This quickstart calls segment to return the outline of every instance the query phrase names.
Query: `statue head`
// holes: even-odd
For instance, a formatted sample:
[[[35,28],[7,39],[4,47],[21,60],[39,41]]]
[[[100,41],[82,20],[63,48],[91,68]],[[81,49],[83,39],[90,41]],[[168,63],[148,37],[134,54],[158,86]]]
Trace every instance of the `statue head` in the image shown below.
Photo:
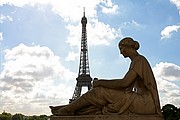
[[[137,51],[135,50],[138,50],[140,46],[138,42],[133,40],[131,37],[126,37],[124,38],[120,41],[118,45],[121,53],[124,57],[129,57],[133,56],[137,54]]]
[[[119,48],[121,46],[131,48],[135,50],[138,50],[140,46],[138,42],[133,40],[131,37],[126,37],[122,39],[119,43]]]

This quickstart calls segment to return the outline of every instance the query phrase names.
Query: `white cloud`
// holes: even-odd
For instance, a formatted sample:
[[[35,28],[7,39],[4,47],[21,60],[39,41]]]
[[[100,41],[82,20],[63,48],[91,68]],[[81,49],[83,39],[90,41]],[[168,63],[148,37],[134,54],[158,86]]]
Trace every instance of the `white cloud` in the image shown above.
[[[75,61],[75,60],[79,59],[79,52],[77,53],[76,54],[73,50],[71,53],[70,51],[67,57],[66,56],[66,61]]]
[[[67,86],[69,83],[73,84],[71,80],[74,80],[76,74],[71,72],[63,66],[60,62],[60,58],[54,54],[50,49],[46,47],[36,46],[27,46],[21,43],[20,45],[11,49],[7,49],[5,52],[5,59],[4,68],[0,75],[0,96],[1,106],[0,111],[7,110],[13,113],[19,112],[29,114],[42,114],[42,111],[39,111],[39,109],[43,110],[44,114],[50,114],[50,109],[47,107],[50,105],[54,105],[63,104],[67,103],[67,101],[72,95],[72,86]]]
[[[90,20],[91,24],[87,26],[88,32],[88,38],[90,45],[109,45],[111,42],[112,41],[121,36],[121,33],[118,32],[121,32],[115,29],[110,27],[110,25],[102,23],[103,22],[98,21],[98,19],[93,19],[91,22]]]
[[[74,1],[70,0],[64,0],[60,2],[59,1],[57,2],[52,2],[53,7],[53,11],[60,15],[60,16],[65,19],[64,20],[68,22],[68,21],[79,22],[83,14],[83,7],[85,7],[86,11],[86,16],[91,17],[97,17],[97,15],[96,6],[102,1],[93,0],[89,1],[85,0],[78,0]]]
[[[180,13],[180,0],[170,0],[171,3],[176,5],[176,6],[179,11],[179,15]]]
[[[81,31],[82,33],[81,28],[81,24],[80,23],[77,25],[73,25],[71,24],[66,26],[66,28],[69,32],[69,35],[66,42],[69,44],[71,45],[69,46],[76,46],[77,47],[78,45],[78,49],[79,48],[81,44],[80,45],[81,37]]]
[[[3,23],[5,21],[13,21],[12,17],[8,16],[4,16],[2,13],[0,16],[0,23]]]
[[[131,21],[122,23],[124,24],[120,26],[123,28],[131,28],[131,29],[135,27],[139,27],[137,28],[142,27],[139,23],[134,20]]]
[[[113,4],[111,1],[111,0],[76,0],[63,0],[59,1],[53,0],[18,0],[1,0],[0,4],[1,6],[4,4],[12,4],[19,7],[23,7],[23,6],[28,4],[33,6],[34,5],[38,3],[41,4],[51,4],[53,8],[52,9],[53,11],[59,15],[66,21],[71,21],[77,22],[82,16],[83,7],[87,8],[86,9],[86,14],[89,18],[94,17],[92,18],[97,17],[97,10],[96,12],[97,7],[100,3],[104,4],[103,9],[102,9],[104,13],[117,12],[117,10],[118,6]]]
[[[11,50],[9,50],[9,49],[5,51],[5,58],[4,69],[2,73],[1,74],[1,80],[3,80],[3,81],[8,79],[13,85],[15,83],[11,82],[15,80],[20,84],[17,84],[18,87],[18,85],[23,86],[28,86],[28,83],[31,82],[31,83],[34,81],[41,81],[47,79],[59,79],[68,80],[72,78],[72,73],[67,69],[66,69],[61,65],[59,57],[54,55],[52,51],[49,48],[45,47],[37,46],[33,46],[29,47],[23,44],[21,44]],[[25,85],[20,85],[23,83],[21,82],[26,82]],[[9,81],[4,81],[7,82]]]
[[[160,93],[161,99],[161,105],[164,106],[166,104],[170,103],[175,105],[176,106],[180,107],[180,105],[178,101],[180,101],[180,86],[179,86],[174,82],[176,81],[180,81],[180,66],[176,65],[172,63],[162,62],[158,63],[160,64],[156,64],[156,65],[153,69],[154,74],[157,81],[158,89]]]
[[[0,32],[0,41],[4,40],[3,39],[3,34],[4,33]]]
[[[107,13],[117,13],[118,7],[118,6],[113,4],[111,1],[112,0],[90,0],[92,1],[86,0],[78,0],[74,1],[70,0],[63,0],[60,4],[59,0],[58,2],[52,1],[54,2],[51,2],[53,6],[53,11],[60,15],[60,16],[64,18],[65,21],[70,21],[79,22],[81,17],[82,17],[82,11],[84,6],[86,10],[86,16],[88,16],[88,18],[97,18],[97,6],[99,6],[101,4],[104,4],[104,6],[101,5],[101,6],[102,8],[102,12]]]
[[[102,12],[108,14],[117,14],[118,12],[118,6],[113,4],[111,0],[106,0],[102,2],[105,4],[101,5],[102,9]],[[104,6],[103,7],[103,5],[104,5]]]
[[[175,80],[180,80],[180,66],[176,65],[172,63],[162,62],[158,63],[160,64],[156,64],[155,68],[154,66],[154,71],[156,71],[155,74],[157,77],[162,77],[164,79],[172,81]]]
[[[179,30],[180,26],[178,25],[171,25],[173,26],[168,26],[164,28],[161,32],[161,39],[166,39],[171,37],[173,31],[174,33],[174,31],[177,32]]]
[[[175,97],[180,97],[180,90],[171,90],[173,91],[169,91],[167,94],[170,98],[170,96]]]

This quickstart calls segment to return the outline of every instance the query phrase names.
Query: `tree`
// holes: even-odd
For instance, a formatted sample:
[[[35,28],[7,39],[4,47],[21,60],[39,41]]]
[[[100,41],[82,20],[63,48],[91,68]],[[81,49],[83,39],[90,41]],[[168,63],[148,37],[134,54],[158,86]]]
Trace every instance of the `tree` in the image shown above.
[[[49,117],[46,115],[40,115],[40,120],[48,120]]]
[[[25,120],[23,119],[24,115],[21,114],[16,114],[12,116],[12,120]]]
[[[29,116],[27,120],[40,120],[38,116],[34,115],[35,116]]]
[[[0,115],[0,120],[11,120],[12,119],[12,115],[10,113],[6,113],[5,111],[1,114]]]
[[[180,107],[179,109],[173,105],[171,104],[165,104],[167,105],[163,106],[162,110],[162,114],[163,114],[165,120],[179,120],[180,118]]]

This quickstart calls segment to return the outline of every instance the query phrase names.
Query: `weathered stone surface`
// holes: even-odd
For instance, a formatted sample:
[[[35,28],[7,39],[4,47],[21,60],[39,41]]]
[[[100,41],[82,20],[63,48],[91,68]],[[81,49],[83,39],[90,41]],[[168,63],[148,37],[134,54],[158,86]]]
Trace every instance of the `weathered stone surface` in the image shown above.
[[[156,115],[83,115],[81,116],[52,116],[51,115],[50,120],[164,120],[162,116]]]

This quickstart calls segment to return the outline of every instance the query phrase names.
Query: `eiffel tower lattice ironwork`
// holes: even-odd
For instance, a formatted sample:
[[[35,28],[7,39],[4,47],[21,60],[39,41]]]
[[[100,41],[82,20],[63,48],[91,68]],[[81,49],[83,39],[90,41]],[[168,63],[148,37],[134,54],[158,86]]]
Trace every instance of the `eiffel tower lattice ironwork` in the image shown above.
[[[78,77],[76,79],[77,81],[74,92],[72,99],[69,99],[69,103],[70,103],[75,100],[82,95],[81,94],[82,87],[88,87],[88,89],[89,91],[92,85],[91,84],[92,79],[90,75],[89,63],[88,56],[88,52],[87,39],[86,26],[87,22],[87,18],[85,16],[85,7],[84,9],[83,16],[81,21],[82,27],[81,45],[80,58],[79,70]]]

